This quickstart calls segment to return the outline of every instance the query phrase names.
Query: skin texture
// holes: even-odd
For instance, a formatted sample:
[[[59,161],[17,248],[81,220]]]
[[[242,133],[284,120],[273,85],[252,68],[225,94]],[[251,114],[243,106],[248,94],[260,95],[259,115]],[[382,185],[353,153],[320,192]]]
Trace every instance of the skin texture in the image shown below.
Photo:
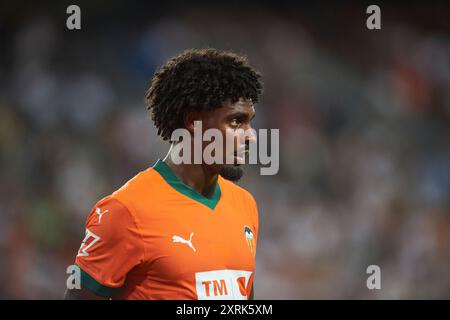
[[[255,115],[253,103],[247,99],[241,99],[233,104],[229,102],[224,103],[222,107],[206,112],[190,112],[185,117],[185,126],[193,135],[194,129],[194,121],[201,120],[203,131],[212,128],[216,128],[220,130],[225,138],[227,129],[243,129],[244,131],[251,128],[250,122]],[[212,195],[214,188],[216,182],[219,174],[223,174],[225,166],[234,166],[227,164],[214,164],[210,165],[202,164],[182,164],[176,165],[170,159],[170,151],[165,161],[181,181],[192,188],[199,193],[207,197]],[[95,300],[110,299],[98,296],[86,289],[78,289],[66,290],[65,299],[72,300]],[[256,142],[256,137],[252,136],[243,138],[239,136],[235,136],[234,142],[235,152],[240,148],[244,148],[246,144]],[[254,291],[252,287],[249,299],[253,301]],[[225,144],[224,146],[223,154],[225,154]],[[209,143],[205,143],[203,147]]]
[[[202,121],[202,131],[212,128],[220,129],[224,138],[226,135],[226,130],[229,129],[235,130],[240,129],[246,130],[251,129],[250,123],[255,114],[254,106],[250,100],[242,99],[233,104],[227,102],[220,108],[215,109],[211,111],[199,113],[192,112],[185,116],[185,126],[193,136],[194,128],[194,121],[198,120]],[[175,173],[179,179],[199,193],[207,197],[211,195],[214,189],[215,183],[219,174],[223,173],[225,166],[240,168],[229,164],[213,164],[209,165],[205,164],[174,164],[170,159],[170,157],[166,157],[166,163]],[[238,149],[243,148],[248,144],[256,142],[256,136],[242,138],[239,136],[235,136],[234,143],[234,154]],[[225,142],[224,144],[222,154],[225,154]],[[203,148],[209,143],[205,141]],[[192,142],[192,151],[193,149],[193,140]]]

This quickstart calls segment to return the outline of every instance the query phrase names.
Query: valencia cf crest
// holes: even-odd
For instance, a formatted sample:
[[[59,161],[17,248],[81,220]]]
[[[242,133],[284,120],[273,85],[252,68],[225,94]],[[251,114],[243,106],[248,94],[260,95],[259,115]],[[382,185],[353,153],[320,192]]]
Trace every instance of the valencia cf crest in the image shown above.
[[[249,248],[253,256],[255,256],[256,252],[256,247],[255,243],[254,234],[251,228],[247,226],[245,226],[244,229],[245,238]]]

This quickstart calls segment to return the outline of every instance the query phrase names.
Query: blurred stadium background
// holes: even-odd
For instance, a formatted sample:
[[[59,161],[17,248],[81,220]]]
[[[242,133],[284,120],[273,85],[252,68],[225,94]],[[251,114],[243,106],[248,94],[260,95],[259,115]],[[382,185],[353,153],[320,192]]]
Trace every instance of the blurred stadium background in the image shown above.
[[[264,73],[265,94],[257,109],[254,128],[280,128],[281,167],[277,176],[259,176],[257,167],[250,167],[241,183],[255,195],[260,209],[260,239],[257,257],[255,288],[257,299],[345,299],[450,298],[450,5],[443,3],[381,3],[382,31],[366,30],[366,3],[311,3],[288,1],[215,4],[208,2],[126,2],[2,1],[0,14],[0,299],[60,299],[65,289],[66,269],[73,261],[84,234],[85,218],[96,200],[113,191],[139,171],[152,164],[169,149],[158,137],[145,109],[144,96],[155,68],[171,56],[187,48],[210,46],[246,54],[253,65]],[[82,13],[82,31],[66,30],[66,7],[73,3],[80,5]],[[366,286],[366,267],[372,264],[380,265],[382,274],[382,289],[369,291]]]

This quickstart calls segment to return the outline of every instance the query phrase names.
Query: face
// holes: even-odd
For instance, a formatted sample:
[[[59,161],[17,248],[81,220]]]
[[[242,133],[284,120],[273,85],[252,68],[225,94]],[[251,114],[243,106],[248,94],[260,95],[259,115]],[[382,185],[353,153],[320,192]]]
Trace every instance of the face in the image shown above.
[[[252,129],[250,124],[255,114],[254,106],[251,100],[242,98],[234,104],[229,102],[224,104],[221,108],[206,112],[201,114],[203,130],[214,128],[218,129],[222,134],[224,140],[222,152],[224,164],[213,164],[208,166],[213,173],[220,174],[225,178],[232,181],[236,181],[240,179],[244,172],[241,165],[245,162],[245,158],[248,153],[249,143],[256,143],[256,137],[250,129]],[[226,149],[226,138],[233,142],[233,148]],[[233,160],[231,164],[226,163],[226,156]],[[208,143],[204,143],[205,148]]]

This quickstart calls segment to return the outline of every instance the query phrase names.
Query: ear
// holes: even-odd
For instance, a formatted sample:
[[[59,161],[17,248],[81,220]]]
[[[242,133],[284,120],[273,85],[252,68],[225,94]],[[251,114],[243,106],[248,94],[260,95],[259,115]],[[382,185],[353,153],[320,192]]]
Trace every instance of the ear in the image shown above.
[[[184,125],[187,130],[192,134],[194,133],[194,122],[197,121],[201,121],[202,119],[200,112],[194,111],[190,111],[192,112],[187,112],[184,117]]]

